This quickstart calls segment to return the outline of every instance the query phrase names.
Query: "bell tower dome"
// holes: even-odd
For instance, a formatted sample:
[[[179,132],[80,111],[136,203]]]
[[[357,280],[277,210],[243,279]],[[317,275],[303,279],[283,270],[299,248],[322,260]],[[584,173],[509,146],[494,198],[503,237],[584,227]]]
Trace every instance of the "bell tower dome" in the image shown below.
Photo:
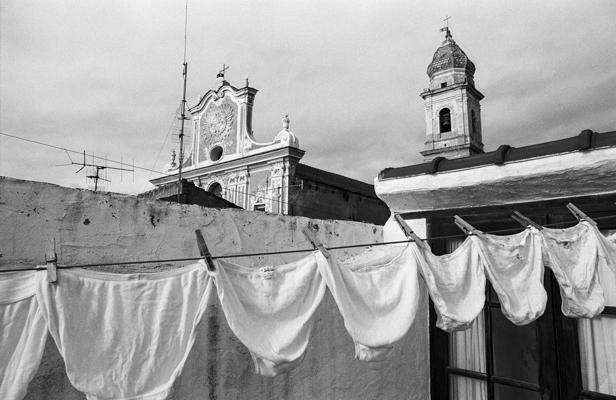
[[[432,60],[427,69],[427,74],[430,80],[429,87],[420,94],[424,101],[426,124],[426,138],[424,149],[421,153],[426,161],[439,157],[456,158],[464,157],[483,152],[480,102],[485,96],[475,88],[474,79],[475,65],[453,39],[451,32],[448,27],[440,29],[445,32],[445,39],[440,47],[435,52]]]

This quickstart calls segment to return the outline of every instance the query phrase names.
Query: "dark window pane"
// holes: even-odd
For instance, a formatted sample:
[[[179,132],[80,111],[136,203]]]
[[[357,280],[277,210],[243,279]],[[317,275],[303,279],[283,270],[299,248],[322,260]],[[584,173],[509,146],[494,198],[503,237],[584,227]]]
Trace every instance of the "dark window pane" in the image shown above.
[[[495,384],[494,387],[495,400],[541,400],[541,397],[539,393],[525,389],[517,388],[499,384]]]
[[[450,400],[487,400],[487,384],[485,381],[454,375],[450,375]]]
[[[537,348],[536,323],[532,323],[524,326],[516,326],[506,319],[503,315],[500,309],[490,309],[492,327],[493,355],[494,375],[506,378],[511,378],[533,383],[538,383],[538,362],[539,360]]]

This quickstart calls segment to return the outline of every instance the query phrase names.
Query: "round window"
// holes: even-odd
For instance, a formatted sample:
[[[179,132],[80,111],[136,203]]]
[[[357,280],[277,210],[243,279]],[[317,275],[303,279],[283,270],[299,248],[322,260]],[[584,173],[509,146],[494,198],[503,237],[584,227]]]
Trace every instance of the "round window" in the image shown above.
[[[222,157],[223,153],[223,148],[220,146],[216,146],[212,148],[209,155],[210,155],[210,159],[213,161],[217,161]]]

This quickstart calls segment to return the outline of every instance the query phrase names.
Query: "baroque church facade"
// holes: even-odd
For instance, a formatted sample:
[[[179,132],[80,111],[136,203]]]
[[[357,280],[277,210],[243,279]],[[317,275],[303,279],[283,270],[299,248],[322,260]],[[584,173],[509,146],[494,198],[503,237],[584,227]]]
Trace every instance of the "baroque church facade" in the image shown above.
[[[223,78],[221,85],[215,90],[209,90],[200,99],[196,105],[188,109],[190,123],[193,132],[192,141],[184,157],[182,177],[197,186],[245,209],[287,215],[298,215],[310,217],[361,221],[382,224],[389,215],[388,207],[377,198],[372,185],[300,163],[305,151],[300,148],[299,140],[290,129],[290,118],[284,115],[281,129],[270,142],[259,142],[254,138],[251,124],[255,97],[258,91],[246,80],[243,87],[235,87]],[[166,176],[150,180],[158,188],[178,181],[178,166],[173,160],[165,169]]]

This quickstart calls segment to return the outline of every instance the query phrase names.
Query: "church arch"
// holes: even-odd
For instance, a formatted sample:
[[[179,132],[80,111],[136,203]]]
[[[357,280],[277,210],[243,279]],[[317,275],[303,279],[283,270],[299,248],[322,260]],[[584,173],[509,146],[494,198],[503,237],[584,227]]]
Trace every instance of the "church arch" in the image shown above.
[[[444,108],[439,111],[439,132],[441,133],[450,132],[451,130],[451,113],[449,108]]]
[[[208,187],[207,191],[217,196],[218,197],[222,197],[222,187],[220,183],[216,182],[214,182]]]

